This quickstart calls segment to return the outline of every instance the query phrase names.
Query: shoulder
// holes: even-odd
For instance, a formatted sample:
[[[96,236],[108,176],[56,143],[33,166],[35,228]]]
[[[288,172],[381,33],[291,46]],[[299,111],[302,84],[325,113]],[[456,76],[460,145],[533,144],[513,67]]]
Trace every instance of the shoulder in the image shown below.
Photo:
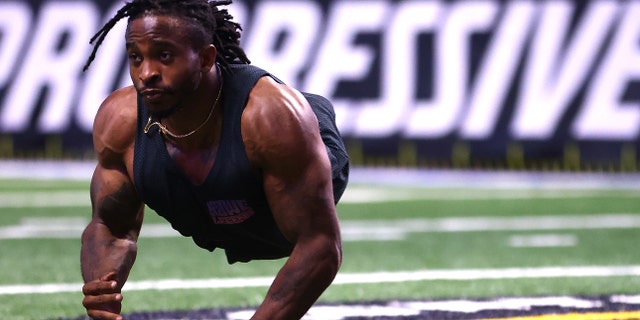
[[[270,77],[266,76],[259,79],[249,95],[248,101],[242,116],[242,132],[248,152],[255,152],[257,156],[262,157],[272,155],[283,155],[290,152],[297,152],[302,147],[307,146],[315,142],[319,132],[317,119],[308,102],[302,94],[294,88],[277,82]]]
[[[137,94],[133,86],[129,86],[117,90],[111,93],[103,102],[99,108],[94,121],[93,130],[93,135],[94,147],[99,159],[112,153],[119,154],[124,154],[132,147],[134,142],[137,119]]]
[[[262,76],[256,83],[249,95],[247,107],[249,114],[253,112],[264,112],[269,113],[287,111],[302,111],[308,107],[308,102],[299,91],[287,85],[278,82],[269,76]],[[273,106],[283,106],[288,107],[285,109]]]

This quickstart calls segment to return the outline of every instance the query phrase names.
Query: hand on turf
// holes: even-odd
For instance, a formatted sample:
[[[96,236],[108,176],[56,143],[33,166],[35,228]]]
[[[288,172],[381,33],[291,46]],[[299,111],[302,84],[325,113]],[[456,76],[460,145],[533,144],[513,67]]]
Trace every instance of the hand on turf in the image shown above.
[[[123,318],[120,314],[122,297],[116,281],[116,272],[110,272],[99,279],[88,282],[84,285],[82,290],[84,295],[83,304],[87,311],[87,315],[94,320],[123,320]]]

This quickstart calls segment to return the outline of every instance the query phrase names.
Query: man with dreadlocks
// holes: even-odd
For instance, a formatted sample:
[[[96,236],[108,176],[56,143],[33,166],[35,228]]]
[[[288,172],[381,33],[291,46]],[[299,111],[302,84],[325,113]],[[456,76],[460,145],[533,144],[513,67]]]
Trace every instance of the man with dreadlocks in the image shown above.
[[[252,66],[239,45],[240,27],[226,11],[217,8],[232,1],[184,0],[134,0],[125,4],[91,41],[97,41],[85,68],[89,66],[105,36],[120,19],[128,17],[125,39],[133,85],[115,91],[101,104],[94,122],[93,140],[98,162],[91,181],[92,219],[82,234],[81,265],[83,280],[83,303],[90,317],[96,319],[121,319],[122,288],[136,259],[138,238],[146,205],[169,221],[173,228],[206,250],[223,249],[229,263],[288,257],[272,283],[264,300],[254,313],[254,319],[297,319],[302,317],[334,279],[342,260],[340,233],[335,206],[346,186],[349,166],[348,157],[336,126],[331,104],[322,97],[297,91],[263,70]]]

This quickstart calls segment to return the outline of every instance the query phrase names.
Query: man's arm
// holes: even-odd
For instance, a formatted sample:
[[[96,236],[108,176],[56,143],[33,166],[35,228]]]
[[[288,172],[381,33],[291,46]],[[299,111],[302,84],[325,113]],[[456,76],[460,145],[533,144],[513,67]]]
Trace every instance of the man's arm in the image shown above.
[[[250,160],[262,169],[266,194],[277,224],[286,238],[294,244],[293,252],[278,273],[268,291],[266,298],[254,315],[254,319],[298,319],[303,316],[333,280],[340,266],[342,257],[340,234],[332,190],[330,164],[326,149],[320,137],[317,120],[306,100],[298,93],[288,88],[276,84],[269,78],[262,78],[252,92],[243,121],[243,136]]]
[[[120,314],[122,296],[120,292],[135,260],[137,248],[136,244],[142,221],[144,207],[137,195],[131,179],[129,160],[132,150],[131,123],[136,121],[130,118],[131,114],[125,108],[131,96],[129,91],[124,90],[112,94],[101,107],[94,123],[94,144],[98,157],[98,163],[91,180],[90,194],[92,205],[92,218],[82,235],[81,258],[81,270],[84,281],[83,292],[85,296],[83,304],[87,310],[87,314],[94,319],[121,319]]]

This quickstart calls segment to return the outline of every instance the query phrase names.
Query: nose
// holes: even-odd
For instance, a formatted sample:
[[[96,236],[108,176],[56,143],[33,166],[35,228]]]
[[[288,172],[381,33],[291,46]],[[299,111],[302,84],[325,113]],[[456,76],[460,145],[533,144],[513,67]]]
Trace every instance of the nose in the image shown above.
[[[143,82],[144,83],[148,83],[156,81],[160,78],[160,74],[159,70],[153,62],[154,61],[148,61],[148,60],[141,63],[140,67],[140,71],[138,75],[139,80]]]

